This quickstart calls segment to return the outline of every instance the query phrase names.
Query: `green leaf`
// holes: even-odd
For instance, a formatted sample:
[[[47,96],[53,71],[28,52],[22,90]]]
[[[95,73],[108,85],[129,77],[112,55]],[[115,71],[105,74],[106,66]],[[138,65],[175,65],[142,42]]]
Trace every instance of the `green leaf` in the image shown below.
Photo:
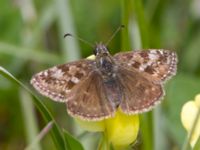
[[[58,126],[55,122],[54,119],[51,114],[42,102],[33,94],[31,90],[18,80],[10,73],[7,70],[0,66],[0,74],[2,75],[13,83],[14,83],[20,86],[26,90],[33,98],[33,101],[35,105],[41,113],[46,123],[51,122],[49,121],[53,121],[54,122],[51,132],[50,132],[52,136],[55,146],[56,144],[57,149],[62,150],[66,149],[65,148],[64,140],[60,130]]]
[[[45,52],[40,51],[33,49],[25,47],[17,46],[16,45],[4,42],[0,42],[0,53],[1,55],[5,54],[11,56],[13,56],[20,59],[28,60],[32,60],[40,62],[49,64],[50,63],[54,64],[60,62],[60,59],[56,56],[52,54]],[[52,61],[49,61],[50,60]]]
[[[84,150],[84,149],[81,143],[66,131],[64,130],[63,132],[65,141],[65,145],[67,149],[68,150]]]

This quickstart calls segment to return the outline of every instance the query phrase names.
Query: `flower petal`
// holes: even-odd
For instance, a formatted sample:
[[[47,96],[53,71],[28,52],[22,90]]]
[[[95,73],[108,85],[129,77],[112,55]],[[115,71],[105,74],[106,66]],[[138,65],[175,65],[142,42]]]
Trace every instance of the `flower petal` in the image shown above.
[[[200,94],[198,94],[195,98],[195,102],[198,108],[200,108]]]
[[[79,125],[84,129],[91,132],[100,132],[105,130],[105,125],[104,121],[87,121],[76,118],[75,118]]]
[[[87,59],[92,60],[96,59],[95,58],[95,55],[91,55],[87,57]]]
[[[117,111],[115,116],[116,117],[105,120],[106,128],[106,132],[109,142],[111,142],[112,143],[114,147],[125,147],[134,142],[137,137],[139,128],[139,119],[138,115],[127,115],[119,111]]]
[[[183,107],[182,106],[181,119],[182,123],[184,127],[185,127],[187,131],[190,131],[192,127],[192,125],[194,121],[196,114],[198,110],[194,101],[190,101],[186,103],[185,103]]]
[[[189,134],[189,132],[191,132],[193,125],[194,122],[197,114],[200,107],[200,94],[199,94],[195,97],[195,101],[189,101],[183,105],[185,106],[182,107],[181,116],[181,120],[183,125]],[[194,146],[197,140],[200,135],[200,117],[199,117],[197,122],[196,127],[191,137],[191,139],[190,143],[192,147]]]

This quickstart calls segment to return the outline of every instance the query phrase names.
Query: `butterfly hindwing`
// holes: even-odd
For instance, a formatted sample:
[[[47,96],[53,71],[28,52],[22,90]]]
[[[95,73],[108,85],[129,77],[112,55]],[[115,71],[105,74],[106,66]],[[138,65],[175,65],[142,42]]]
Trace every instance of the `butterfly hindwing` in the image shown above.
[[[72,115],[80,118],[84,120],[92,120],[97,121],[95,120],[100,120],[113,116],[116,108],[114,107],[113,106],[111,102],[108,98],[105,90],[105,86],[101,77],[98,72],[94,71],[93,71],[86,80],[83,81],[74,88],[72,93],[70,94],[70,98],[67,102],[66,104],[68,113]]]
[[[146,74],[147,75],[151,76],[152,80],[159,81],[157,82],[162,82],[168,79],[174,75],[175,75],[176,71],[177,60],[177,56],[175,52],[167,50],[157,49],[159,50],[153,49],[149,49],[151,50],[137,51],[118,53],[115,56],[114,54],[114,58],[118,64],[123,66],[133,68],[137,70],[138,72],[142,72]]]
[[[130,114],[135,114],[145,112],[149,110],[154,106],[159,103],[164,94],[164,92],[162,88],[162,85],[158,83],[153,81],[149,78],[139,73],[135,70],[130,70],[126,68],[120,66],[118,75],[119,77],[119,81],[121,84],[122,94],[123,94],[120,106],[121,110],[125,113]]]
[[[82,59],[84,60],[82,60],[73,62],[61,65],[59,65],[41,72],[33,76],[31,80],[31,84],[42,94],[52,99],[53,100],[61,102],[65,102],[68,100],[68,96],[73,88],[80,82],[86,78],[87,78],[90,73],[92,72],[93,68],[92,69],[94,61]]]

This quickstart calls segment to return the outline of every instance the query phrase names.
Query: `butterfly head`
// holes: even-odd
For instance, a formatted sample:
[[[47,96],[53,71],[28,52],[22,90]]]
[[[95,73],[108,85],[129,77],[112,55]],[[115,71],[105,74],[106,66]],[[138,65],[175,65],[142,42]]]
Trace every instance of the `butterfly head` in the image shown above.
[[[106,46],[100,42],[101,43],[97,43],[95,47],[94,52],[95,56],[105,56],[109,55],[109,52]]]
[[[96,45],[94,53],[96,57],[96,63],[97,67],[101,73],[101,74],[105,80],[107,80],[111,78],[114,73],[114,65],[115,63],[107,48],[104,44],[100,43],[96,44]]]

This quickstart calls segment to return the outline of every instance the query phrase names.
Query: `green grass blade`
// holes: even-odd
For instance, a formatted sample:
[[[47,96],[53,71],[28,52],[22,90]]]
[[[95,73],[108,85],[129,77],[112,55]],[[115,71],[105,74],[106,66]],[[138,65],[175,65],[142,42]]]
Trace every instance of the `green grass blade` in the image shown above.
[[[152,125],[153,127],[152,120],[153,122],[152,116],[152,112],[148,112],[148,113],[143,114],[140,116],[141,120],[140,118],[141,122],[141,128],[142,138],[143,142],[142,147],[143,150],[153,150],[153,129]]]
[[[5,55],[14,56],[14,57],[26,60],[33,60],[38,62],[50,64],[49,63],[55,64],[60,62],[60,61],[59,57],[52,54],[50,54],[47,52],[38,51],[34,49],[26,47],[17,46],[9,43],[4,42],[0,42],[0,54],[3,55],[3,54]],[[50,60],[52,61],[49,61]]]
[[[73,21],[74,23],[73,19],[72,12],[71,14],[70,1],[68,0],[56,0],[55,3],[57,15],[58,22],[59,28],[59,37],[62,38],[63,38],[64,34],[69,32],[76,35],[74,26]],[[62,51],[64,59],[68,61],[70,61],[74,60],[78,58],[80,58],[80,52],[77,40],[74,38],[70,39],[61,40]]]
[[[65,145],[68,150],[84,150],[84,149],[81,143],[66,131],[64,130],[63,132],[65,141]]]
[[[200,150],[200,135],[199,137],[196,144],[195,145],[193,150]]]
[[[145,18],[143,5],[141,0],[134,0],[133,3],[134,1],[133,5],[135,10],[134,10],[136,17],[140,32],[141,39],[142,43],[142,48],[149,48],[148,32],[148,27],[147,22]]]
[[[26,147],[25,150],[31,150],[35,149],[39,150],[37,147],[38,143],[42,140],[42,137],[43,139],[45,135],[49,133],[48,132],[52,129],[53,123],[52,121],[48,123],[36,137],[33,138],[35,139],[33,139],[31,144]]]
[[[57,149],[62,150],[66,149],[65,148],[64,140],[60,130],[58,126],[55,122],[54,119],[51,114],[42,102],[33,94],[31,90],[18,80],[10,73],[7,70],[0,66],[0,74],[2,75],[13,83],[14,83],[20,86],[26,90],[31,96],[32,94],[33,100],[33,101],[35,105],[41,113],[44,118],[44,119],[46,122],[47,123],[51,121],[53,121],[54,122],[51,132],[50,132],[52,136],[54,142],[57,148]]]
[[[131,48],[130,45],[129,32],[128,30],[130,22],[129,21],[130,17],[130,13],[132,9],[131,4],[130,6],[131,1],[127,0],[123,0],[125,1],[122,1],[122,24],[125,25],[125,29],[124,27],[123,32],[121,32],[121,51],[125,51],[130,49]]]
[[[36,112],[35,114],[33,103],[31,99],[32,99],[29,93],[28,93],[22,88],[20,88],[20,97],[21,105],[23,120],[25,128],[27,140],[28,145],[29,144],[33,142],[39,131],[38,125],[37,123]],[[40,143],[38,142],[39,143],[35,143],[34,146],[35,149],[40,150],[42,149]]]

